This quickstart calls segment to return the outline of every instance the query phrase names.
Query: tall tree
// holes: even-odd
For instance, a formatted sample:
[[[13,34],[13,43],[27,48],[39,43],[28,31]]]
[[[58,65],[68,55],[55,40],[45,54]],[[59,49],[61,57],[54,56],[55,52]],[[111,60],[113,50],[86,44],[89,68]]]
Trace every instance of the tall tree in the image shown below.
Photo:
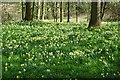
[[[62,2],[60,2],[60,22],[62,22]]]
[[[67,2],[68,6],[68,15],[67,22],[70,22],[70,12],[69,8],[70,6],[70,2],[69,1]]]
[[[91,17],[88,28],[91,27],[96,27],[100,26],[100,14],[99,10],[100,12],[99,8],[100,8],[99,2],[92,2],[91,5]]]
[[[31,6],[31,2],[27,2],[30,0],[26,0],[26,5],[25,3],[26,7],[26,11],[25,16],[25,20],[32,20],[32,16],[31,12],[32,14]]]

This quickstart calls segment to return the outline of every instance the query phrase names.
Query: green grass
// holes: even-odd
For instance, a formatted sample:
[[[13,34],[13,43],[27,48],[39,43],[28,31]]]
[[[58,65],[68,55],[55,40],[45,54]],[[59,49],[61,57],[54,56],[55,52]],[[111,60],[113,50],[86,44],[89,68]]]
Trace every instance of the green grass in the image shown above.
[[[33,22],[26,22],[12,23],[3,25],[2,32],[2,61],[3,67],[2,65],[3,78],[79,78],[104,78],[102,77],[111,78],[116,78],[120,77],[120,71],[119,67],[120,65],[119,60],[120,60],[119,56],[120,56],[119,52],[118,43],[118,27],[117,23],[102,23],[102,28],[96,28],[86,29],[87,25],[86,22],[80,22],[80,24],[70,23],[58,23],[40,22],[35,21]]]

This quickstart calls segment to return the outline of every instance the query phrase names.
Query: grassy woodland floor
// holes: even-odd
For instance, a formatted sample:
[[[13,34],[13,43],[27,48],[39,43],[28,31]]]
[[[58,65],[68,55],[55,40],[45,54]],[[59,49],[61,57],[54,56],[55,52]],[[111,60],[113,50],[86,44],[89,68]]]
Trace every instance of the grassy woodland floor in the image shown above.
[[[116,23],[104,23],[102,24],[102,28],[84,29],[87,27],[86,22],[81,22],[80,24],[68,23],[70,24],[64,23],[55,23],[39,22],[36,21],[32,22],[27,22],[15,23],[3,25],[2,32],[2,60],[3,64],[2,68],[3,74],[3,78],[40,78],[42,77],[49,78],[98,78],[107,77],[112,78],[116,78],[120,77],[120,67],[119,69],[120,64],[119,62],[120,58],[120,54],[118,53],[120,49],[118,47],[118,24]]]

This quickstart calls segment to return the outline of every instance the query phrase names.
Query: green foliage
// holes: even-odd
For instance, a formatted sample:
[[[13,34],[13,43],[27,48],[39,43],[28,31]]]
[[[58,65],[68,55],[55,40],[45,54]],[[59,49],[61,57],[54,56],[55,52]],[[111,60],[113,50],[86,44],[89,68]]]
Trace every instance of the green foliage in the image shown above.
[[[35,21],[33,22],[27,22],[15,23],[7,24],[3,25],[2,39],[3,39],[2,43],[3,63],[2,72],[3,70],[3,78],[38,78],[42,77],[49,78],[76,78],[78,77],[83,78],[87,77],[92,78],[100,78],[104,77],[111,78],[120,77],[120,70],[119,68],[120,64],[117,62],[120,60],[118,52],[118,30],[117,23],[104,23],[103,27],[99,29],[92,28],[88,30],[87,28],[86,30],[86,24],[82,23],[77,25],[73,23],[55,23],[39,22]]]

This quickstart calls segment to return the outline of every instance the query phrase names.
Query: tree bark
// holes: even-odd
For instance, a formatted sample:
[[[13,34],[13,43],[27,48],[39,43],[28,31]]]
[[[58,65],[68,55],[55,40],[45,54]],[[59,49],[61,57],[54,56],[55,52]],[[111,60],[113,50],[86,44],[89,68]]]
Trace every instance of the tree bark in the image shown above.
[[[34,10],[35,2],[33,2],[32,9],[32,21],[34,17]]]
[[[26,11],[25,16],[25,20],[29,20],[27,21],[32,20],[31,13],[31,2],[26,2]]]
[[[58,3],[56,1],[56,23],[57,21],[57,16],[58,18],[57,13],[58,15],[57,7]]]
[[[52,2],[52,8],[51,6],[52,15],[54,19],[54,23],[55,21],[55,12],[54,7],[55,9],[54,4],[56,3]]]
[[[38,18],[39,20],[40,18],[40,0],[38,2],[38,8],[37,6],[38,10],[38,14],[37,12]]]
[[[102,21],[105,11],[107,2],[101,2],[101,3],[100,16],[100,17]]]
[[[22,0],[22,20],[24,20],[24,2]]]
[[[50,16],[49,7],[48,8],[49,3],[46,3],[46,16],[47,14],[46,19],[49,19]]]
[[[43,1],[42,3],[41,1],[41,18],[39,19],[44,20],[44,4],[45,6],[44,0]]]
[[[67,2],[68,6],[68,15],[67,22],[70,22],[69,18],[70,20],[70,13],[69,9],[70,5],[70,2]]]
[[[60,2],[60,22],[62,22],[62,2]]]
[[[76,4],[76,22],[78,22],[78,1]]]
[[[100,6],[99,8],[99,2],[92,2],[91,5],[91,17],[88,28],[91,27],[96,27],[100,26],[100,14],[99,10]]]

